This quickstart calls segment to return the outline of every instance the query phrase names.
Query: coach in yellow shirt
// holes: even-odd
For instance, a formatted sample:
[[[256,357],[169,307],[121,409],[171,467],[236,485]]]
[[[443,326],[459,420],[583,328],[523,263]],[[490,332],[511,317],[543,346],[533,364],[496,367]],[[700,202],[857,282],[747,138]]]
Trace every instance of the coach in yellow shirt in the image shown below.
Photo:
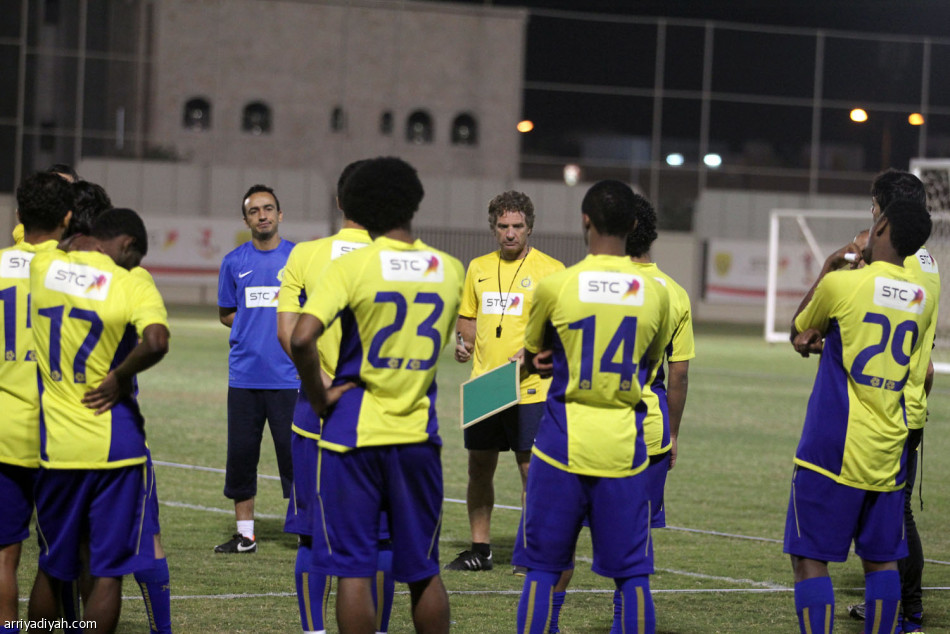
[[[563,264],[527,244],[535,221],[534,207],[528,195],[509,190],[491,200],[488,207],[489,225],[501,248],[471,261],[466,275],[457,325],[461,340],[456,348],[455,359],[463,363],[473,359],[472,378],[476,377],[521,355],[528,313],[538,282],[550,274],[564,269]],[[464,442],[469,454],[467,502],[472,538],[472,549],[463,551],[445,568],[451,570],[490,570],[493,566],[490,538],[490,525],[494,499],[493,479],[500,451],[514,451],[523,486],[526,480],[530,453],[550,381],[533,374],[521,381],[521,403],[464,430]]]

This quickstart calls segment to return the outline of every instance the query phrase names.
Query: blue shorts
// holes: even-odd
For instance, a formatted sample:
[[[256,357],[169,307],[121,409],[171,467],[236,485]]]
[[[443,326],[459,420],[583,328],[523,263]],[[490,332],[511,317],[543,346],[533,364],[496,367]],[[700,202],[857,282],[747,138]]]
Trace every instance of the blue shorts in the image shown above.
[[[376,573],[380,536],[379,532],[380,514],[387,511],[393,554],[392,570],[395,581],[410,583],[435,576],[439,573],[438,548],[443,497],[443,483],[439,446],[428,443],[359,448],[343,453],[320,449],[318,469],[318,503],[315,511],[312,549],[314,567],[318,572],[339,577],[374,577]]]
[[[318,441],[313,438],[293,433],[291,439],[291,451],[293,466],[293,477],[292,492],[288,505],[284,528],[284,532],[300,535],[312,535],[312,515],[316,500],[317,457],[319,452]]]
[[[4,519],[0,523],[0,546],[20,543],[29,536],[29,524],[33,514],[34,498],[34,490],[38,472],[38,468],[29,468],[4,463],[0,463],[0,506],[3,510]]]
[[[88,539],[90,573],[95,577],[119,577],[154,565],[154,536],[145,531],[147,465],[142,464],[114,469],[90,470],[72,470],[40,469],[36,491],[37,527],[40,547],[39,566],[52,577],[63,580],[76,580],[80,572],[80,544]]]
[[[525,507],[517,538],[521,542],[512,559],[513,564],[555,573],[571,568],[578,534],[585,516],[589,517],[593,552],[592,571],[614,579],[653,574],[653,548],[650,532],[650,499],[644,474],[618,478],[606,478],[573,474],[550,465],[536,456],[532,456],[528,475]]]
[[[863,559],[876,562],[898,561],[908,555],[903,519],[904,494],[902,490],[890,492],[875,492],[840,484],[818,472],[796,466],[793,475],[785,530],[784,553],[821,561],[842,562],[846,560],[853,540],[856,554]]]
[[[463,430],[464,445],[467,450],[512,451],[526,452],[531,450],[544,410],[544,402],[517,405],[504,410]]]
[[[146,452],[147,459],[146,464],[147,471],[146,474],[146,498],[145,513],[143,525],[143,530],[145,534],[157,535],[161,532],[159,520],[159,504],[157,492],[157,482],[151,455],[150,451],[147,447]]]
[[[650,497],[652,515],[651,528],[666,528],[664,492],[668,474],[671,454],[668,450],[663,454],[650,457],[650,463],[644,473],[647,479],[647,486]]]

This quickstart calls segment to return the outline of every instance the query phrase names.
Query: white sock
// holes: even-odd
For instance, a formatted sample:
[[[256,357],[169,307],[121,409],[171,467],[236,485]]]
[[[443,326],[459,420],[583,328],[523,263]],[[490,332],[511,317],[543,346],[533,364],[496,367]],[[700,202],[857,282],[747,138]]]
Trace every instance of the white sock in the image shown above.
[[[237,523],[237,532],[243,536],[250,539],[254,539],[254,520],[238,520]]]

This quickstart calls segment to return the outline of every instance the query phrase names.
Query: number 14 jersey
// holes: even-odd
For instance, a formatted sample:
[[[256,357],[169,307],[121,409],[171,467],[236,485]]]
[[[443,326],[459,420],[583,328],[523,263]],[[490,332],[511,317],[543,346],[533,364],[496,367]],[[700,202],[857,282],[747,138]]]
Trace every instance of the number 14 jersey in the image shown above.
[[[924,334],[935,317],[935,303],[910,270],[884,262],[875,262],[860,270],[830,272],[819,283],[811,300],[794,321],[798,332],[815,327],[826,336],[818,370],[808,405],[802,437],[794,458],[797,465],[817,471],[844,485],[875,491],[893,491],[904,487],[904,448],[907,432],[903,390],[908,378],[911,357],[919,350]]]

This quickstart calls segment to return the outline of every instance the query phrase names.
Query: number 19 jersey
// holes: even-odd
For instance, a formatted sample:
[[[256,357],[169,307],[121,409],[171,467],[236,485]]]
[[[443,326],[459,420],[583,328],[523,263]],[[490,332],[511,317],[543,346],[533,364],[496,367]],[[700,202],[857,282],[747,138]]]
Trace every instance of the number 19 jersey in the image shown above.
[[[534,354],[547,347],[553,349],[553,377],[532,453],[555,467],[577,474],[604,477],[623,477],[640,473],[647,465],[648,457],[642,427],[644,412],[636,412],[634,408],[641,400],[641,387],[662,356],[671,335],[668,291],[650,275],[646,275],[626,256],[589,255],[579,263],[541,281],[536,291],[526,330],[525,349]],[[553,330],[553,340],[549,343],[544,340],[549,325]]]
[[[341,328],[341,343],[334,384],[353,381],[359,386],[346,392],[324,419],[319,445],[339,452],[358,447],[429,442],[440,443],[435,407],[436,391],[435,377],[437,362],[455,324],[463,276],[463,267],[458,260],[417,240],[412,244],[383,237],[378,238],[370,245],[331,261],[318,280],[303,309],[304,313],[316,316],[327,328],[338,318]]]
[[[860,270],[830,272],[819,283],[810,302],[794,320],[799,333],[813,327],[825,334],[824,345],[806,415],[802,437],[795,456],[796,464],[823,474],[841,484],[872,491],[893,491],[904,487],[903,453],[907,432],[903,391],[908,379],[911,359],[918,350],[934,315],[935,303],[912,271],[889,263],[875,262]]]

